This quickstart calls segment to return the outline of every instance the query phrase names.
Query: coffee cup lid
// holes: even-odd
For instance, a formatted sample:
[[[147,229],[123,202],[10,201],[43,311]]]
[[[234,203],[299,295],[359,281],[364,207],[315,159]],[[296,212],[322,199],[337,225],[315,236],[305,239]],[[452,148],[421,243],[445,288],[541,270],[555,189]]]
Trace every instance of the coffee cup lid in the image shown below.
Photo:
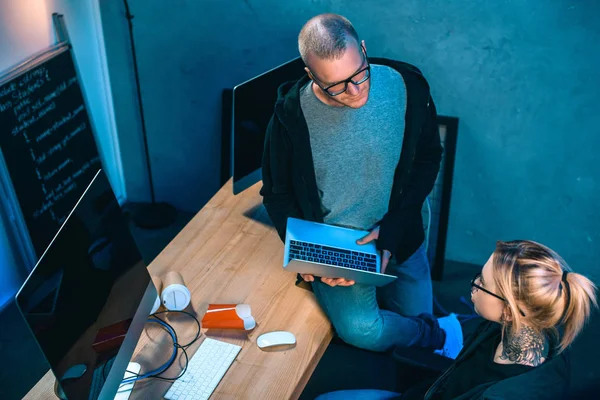
[[[165,307],[169,310],[173,310],[180,311],[186,308],[189,304],[191,299],[191,295],[188,288],[186,286],[179,284],[172,284],[163,289],[161,296],[162,302]]]
[[[246,330],[250,330],[255,328],[256,327],[256,323],[254,318],[251,316],[243,318],[244,325],[244,329]]]
[[[255,328],[256,324],[255,320],[251,314],[251,309],[250,305],[246,304],[237,304],[236,307],[236,312],[239,317],[243,320],[245,330],[250,330]]]

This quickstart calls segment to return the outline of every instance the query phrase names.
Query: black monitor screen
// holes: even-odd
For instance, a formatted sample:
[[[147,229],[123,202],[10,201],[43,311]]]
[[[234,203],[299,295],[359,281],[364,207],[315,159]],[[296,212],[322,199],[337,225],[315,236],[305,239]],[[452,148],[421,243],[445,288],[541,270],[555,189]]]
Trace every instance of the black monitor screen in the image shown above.
[[[291,61],[262,74],[239,85],[233,89],[232,163],[234,193],[238,193],[261,180],[261,164],[266,128],[274,111],[274,107],[277,97],[277,89],[283,82],[300,79],[305,73],[303,60],[299,57]]]
[[[150,281],[149,275],[106,176],[100,170],[41,258],[17,295],[17,303],[56,377],[60,379],[68,377],[60,383],[68,399],[97,399],[100,393],[93,390],[101,389],[113,366],[119,383],[133,350],[129,349],[121,365],[115,361],[117,354],[122,355],[127,342],[136,343],[139,336],[126,340],[125,336],[138,325],[147,319],[149,308],[145,316],[137,317],[137,313]],[[117,372],[119,365],[122,370]]]

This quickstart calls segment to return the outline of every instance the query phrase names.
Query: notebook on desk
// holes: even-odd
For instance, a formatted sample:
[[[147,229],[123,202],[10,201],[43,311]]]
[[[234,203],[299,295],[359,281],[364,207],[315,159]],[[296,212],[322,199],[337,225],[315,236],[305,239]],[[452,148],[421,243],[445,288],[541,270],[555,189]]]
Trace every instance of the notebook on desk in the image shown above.
[[[310,274],[321,277],[344,278],[363,284],[382,286],[395,280],[395,276],[381,273],[381,258],[374,242],[362,245],[355,242],[369,233],[369,232],[308,221],[290,217],[287,222],[283,269],[303,274]]]

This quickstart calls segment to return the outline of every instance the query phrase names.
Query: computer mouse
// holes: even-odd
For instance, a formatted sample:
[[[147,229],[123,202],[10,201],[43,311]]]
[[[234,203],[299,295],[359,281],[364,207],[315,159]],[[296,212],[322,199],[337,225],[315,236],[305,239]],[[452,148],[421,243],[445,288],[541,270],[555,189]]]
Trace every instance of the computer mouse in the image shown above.
[[[257,343],[258,347],[262,349],[274,346],[287,345],[292,345],[296,343],[296,338],[292,333],[285,331],[273,331],[275,332],[270,332],[260,335],[257,339]]]
[[[84,364],[77,364],[70,367],[61,378],[61,382],[67,379],[74,379],[79,378],[84,375],[87,370],[87,366]]]

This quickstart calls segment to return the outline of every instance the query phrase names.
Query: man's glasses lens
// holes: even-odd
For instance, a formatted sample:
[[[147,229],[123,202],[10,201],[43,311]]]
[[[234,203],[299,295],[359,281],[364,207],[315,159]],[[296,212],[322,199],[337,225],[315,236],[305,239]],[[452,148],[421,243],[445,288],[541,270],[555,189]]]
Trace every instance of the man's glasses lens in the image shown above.
[[[358,85],[363,83],[370,78],[370,68],[368,67],[360,71],[349,79],[353,84]],[[345,92],[349,83],[347,82],[342,82],[330,87],[326,89],[329,94],[333,96],[338,95]]]

